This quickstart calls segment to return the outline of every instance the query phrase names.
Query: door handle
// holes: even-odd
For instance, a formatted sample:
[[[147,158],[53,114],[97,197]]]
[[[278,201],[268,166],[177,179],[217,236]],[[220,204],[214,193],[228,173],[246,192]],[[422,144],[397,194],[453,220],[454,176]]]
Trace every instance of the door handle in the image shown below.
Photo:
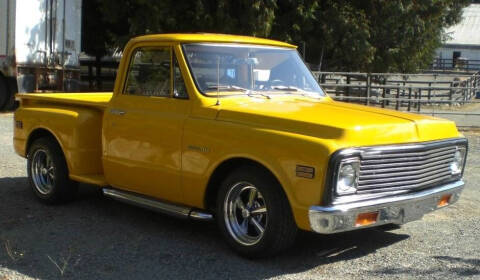
[[[122,116],[126,114],[126,111],[119,109],[110,109],[110,113],[114,115],[118,115]]]

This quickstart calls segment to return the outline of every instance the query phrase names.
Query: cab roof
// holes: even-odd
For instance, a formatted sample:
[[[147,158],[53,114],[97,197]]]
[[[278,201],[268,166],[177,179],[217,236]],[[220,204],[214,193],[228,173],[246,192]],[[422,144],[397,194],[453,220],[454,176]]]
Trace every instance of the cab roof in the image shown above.
[[[279,41],[255,37],[248,36],[234,35],[222,34],[200,33],[173,33],[171,34],[158,34],[146,35],[133,38],[131,41],[136,42],[154,41],[159,42],[168,42],[191,43],[211,42],[216,43],[230,43],[251,44],[266,45],[291,48],[296,48],[296,46],[294,45]]]

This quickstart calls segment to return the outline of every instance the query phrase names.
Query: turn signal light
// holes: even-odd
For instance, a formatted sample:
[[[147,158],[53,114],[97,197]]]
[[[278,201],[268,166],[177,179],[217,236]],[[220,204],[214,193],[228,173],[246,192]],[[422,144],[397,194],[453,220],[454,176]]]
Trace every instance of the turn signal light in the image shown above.
[[[358,214],[355,225],[356,227],[365,226],[373,224],[377,222],[378,214],[380,213],[376,212],[369,212],[365,213]]]
[[[442,196],[440,200],[438,201],[437,206],[438,208],[443,207],[448,205],[451,197],[451,194],[447,195]]]

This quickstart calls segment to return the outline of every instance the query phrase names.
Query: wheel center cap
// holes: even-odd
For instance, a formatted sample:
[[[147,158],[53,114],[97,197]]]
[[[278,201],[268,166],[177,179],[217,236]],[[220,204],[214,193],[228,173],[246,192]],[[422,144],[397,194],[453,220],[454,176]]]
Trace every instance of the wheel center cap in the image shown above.
[[[247,209],[243,209],[242,212],[242,217],[244,218],[248,218],[250,215],[250,211]]]
[[[45,175],[49,172],[48,171],[46,168],[42,168],[41,171],[42,174]]]

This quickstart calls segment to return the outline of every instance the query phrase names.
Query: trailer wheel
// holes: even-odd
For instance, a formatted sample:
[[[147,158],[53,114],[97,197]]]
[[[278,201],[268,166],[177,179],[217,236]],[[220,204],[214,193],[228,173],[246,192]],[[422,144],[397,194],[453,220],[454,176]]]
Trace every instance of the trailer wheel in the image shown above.
[[[4,77],[0,75],[0,110],[4,110],[6,105],[8,102],[10,98],[10,93],[7,81]]]
[[[16,78],[9,78],[8,81],[8,86],[10,97],[7,101],[4,107],[6,111],[7,110],[16,110],[17,108],[18,103],[15,102],[15,96],[18,91]]]
[[[78,187],[78,183],[69,179],[68,172],[68,168],[62,150],[56,141],[49,137],[43,137],[34,141],[29,149],[27,159],[27,165],[28,179],[31,187],[37,198],[44,203],[49,204],[56,204],[71,201],[77,193]]]

